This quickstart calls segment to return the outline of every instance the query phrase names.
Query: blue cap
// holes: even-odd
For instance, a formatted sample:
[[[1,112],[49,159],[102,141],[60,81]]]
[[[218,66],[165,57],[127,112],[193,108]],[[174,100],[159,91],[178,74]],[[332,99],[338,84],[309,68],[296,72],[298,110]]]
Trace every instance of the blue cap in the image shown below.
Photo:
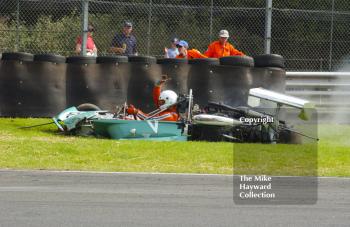
[[[178,46],[179,46],[183,47],[188,48],[188,43],[186,41],[182,40],[181,40],[175,44]]]

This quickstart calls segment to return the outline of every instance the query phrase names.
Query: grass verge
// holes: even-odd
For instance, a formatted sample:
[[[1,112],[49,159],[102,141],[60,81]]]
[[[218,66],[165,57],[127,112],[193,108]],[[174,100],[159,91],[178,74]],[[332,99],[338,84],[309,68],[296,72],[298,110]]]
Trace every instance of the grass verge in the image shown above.
[[[122,141],[66,136],[58,134],[55,125],[50,125],[28,129],[18,129],[18,127],[27,126],[48,122],[50,119],[18,119],[0,118],[0,168],[21,169],[81,170],[105,171],[160,172],[233,174],[233,164],[236,172],[248,174],[257,171],[261,173],[276,175],[313,175],[307,169],[300,167],[300,163],[309,163],[308,158],[315,158],[303,152],[298,145],[279,145],[245,144],[194,142],[163,142],[141,141]],[[320,127],[317,159],[319,176],[350,176],[350,141],[348,137],[350,133],[350,126],[335,126],[325,125]],[[240,161],[233,162],[233,150],[238,148],[241,152]],[[276,157],[276,153],[280,158],[272,163],[272,156]],[[299,164],[293,164],[299,158]],[[258,156],[263,158],[259,160]]]

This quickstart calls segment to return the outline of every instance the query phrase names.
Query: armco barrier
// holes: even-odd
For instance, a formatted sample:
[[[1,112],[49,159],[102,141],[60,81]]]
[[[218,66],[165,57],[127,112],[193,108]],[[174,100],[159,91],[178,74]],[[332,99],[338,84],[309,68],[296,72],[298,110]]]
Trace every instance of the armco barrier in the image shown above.
[[[161,71],[160,65],[156,64],[156,59],[153,57],[134,56],[129,58],[130,76],[128,87],[127,98],[127,102],[134,105],[137,108],[141,109],[142,111],[149,112],[156,108],[154,104],[152,96],[152,92],[155,82],[160,79]]]
[[[34,117],[51,116],[65,107],[65,64],[58,64],[51,62],[33,61],[33,55],[26,53],[4,53],[0,68],[0,88],[1,92],[0,99],[0,106],[1,116],[20,117]]]
[[[122,56],[93,58],[80,56],[68,57],[65,64],[63,57],[51,55],[36,55],[32,63],[33,55],[24,53],[15,55],[3,54],[4,58],[0,65],[0,116],[41,117],[51,117],[67,107],[72,106],[77,106],[83,103],[92,103],[103,109],[112,110],[126,102],[146,112],[156,109],[152,97],[152,92],[155,82],[160,79],[162,74],[171,78],[162,89],[171,89],[180,94],[187,93],[189,89],[193,89],[194,102],[204,108],[208,101],[220,102],[233,106],[246,105],[249,89],[253,87],[260,87],[283,92],[285,87],[285,72],[283,68],[269,65],[269,56],[259,57],[259,68],[251,67],[254,62],[250,57],[226,57],[222,59],[196,59],[187,61],[183,59],[159,59],[156,65],[156,58],[137,56],[127,58]],[[277,61],[272,62],[280,64],[282,60],[277,56],[273,56]]]

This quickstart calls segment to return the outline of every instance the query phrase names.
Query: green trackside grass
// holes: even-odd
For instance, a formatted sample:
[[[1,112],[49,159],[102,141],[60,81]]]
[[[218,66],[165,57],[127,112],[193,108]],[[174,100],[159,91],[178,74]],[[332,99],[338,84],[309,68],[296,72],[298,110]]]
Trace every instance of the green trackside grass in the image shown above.
[[[207,173],[230,174],[247,174],[296,175],[343,176],[350,176],[350,126],[337,126],[325,125],[320,127],[318,149],[318,153],[310,152],[299,145],[282,145],[245,144],[195,142],[163,142],[141,141],[124,141],[66,136],[59,134],[55,126],[51,125],[28,129],[17,129],[21,126],[28,126],[48,122],[50,119],[20,119],[0,118],[0,168],[19,169],[79,170],[141,172]],[[318,174],[313,167],[317,167]]]

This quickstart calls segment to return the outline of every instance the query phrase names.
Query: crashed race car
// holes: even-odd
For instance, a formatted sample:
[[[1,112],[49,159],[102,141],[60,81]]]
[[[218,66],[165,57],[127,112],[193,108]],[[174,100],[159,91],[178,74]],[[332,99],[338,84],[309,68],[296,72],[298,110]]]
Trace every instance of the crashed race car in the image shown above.
[[[182,141],[193,140],[216,141],[248,142],[269,143],[300,143],[299,137],[306,137],[317,140],[317,138],[296,131],[283,120],[280,119],[282,105],[298,109],[300,111],[299,118],[307,122],[312,116],[313,104],[308,101],[261,88],[253,88],[249,90],[249,99],[255,105],[234,107],[219,103],[209,102],[205,108],[201,109],[193,103],[192,89],[189,94],[180,96],[177,102],[167,107],[170,108],[176,106],[181,116],[180,120],[176,122],[155,120],[154,116],[166,110],[165,108],[159,108],[147,114],[147,119],[139,119],[126,113],[127,105],[119,108],[115,113],[108,111],[100,110],[97,106],[90,104],[84,104],[77,107],[71,107],[63,111],[53,118],[54,122],[60,130],[68,134],[92,136],[115,139],[138,139],[169,141]],[[261,106],[268,106],[268,108],[261,108]],[[268,102],[273,105],[265,105]]]

